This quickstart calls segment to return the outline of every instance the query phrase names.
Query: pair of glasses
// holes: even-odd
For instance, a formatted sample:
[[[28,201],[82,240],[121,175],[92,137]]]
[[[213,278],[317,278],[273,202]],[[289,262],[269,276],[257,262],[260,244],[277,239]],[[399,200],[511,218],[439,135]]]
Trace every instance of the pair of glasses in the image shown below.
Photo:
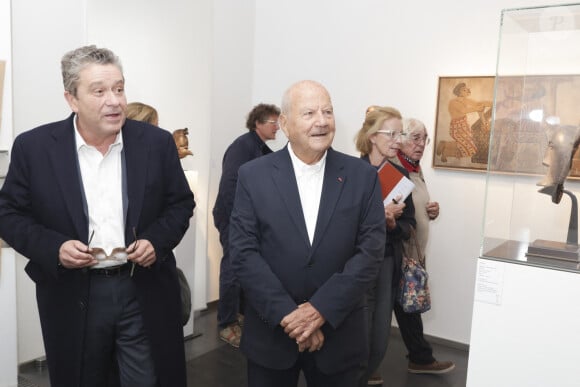
[[[266,120],[262,122],[272,124],[278,126],[279,124],[280,123],[276,120]]]
[[[391,139],[395,139],[403,137],[407,136],[406,135],[406,133],[392,130],[379,130],[375,133],[380,133],[385,135],[386,136]]]
[[[424,145],[428,145],[430,143],[430,139],[427,135],[423,135],[417,134],[410,137],[410,141],[417,145],[421,145],[421,143],[424,143]]]
[[[91,255],[97,260],[101,262],[104,261],[126,261],[128,255],[136,250],[138,246],[138,241],[136,235],[136,231],[133,227],[133,234],[135,241],[134,247],[130,251],[124,247],[117,247],[113,249],[109,256],[102,248],[98,247],[90,247],[90,244],[93,238],[94,234],[94,229],[91,234],[87,245]]]

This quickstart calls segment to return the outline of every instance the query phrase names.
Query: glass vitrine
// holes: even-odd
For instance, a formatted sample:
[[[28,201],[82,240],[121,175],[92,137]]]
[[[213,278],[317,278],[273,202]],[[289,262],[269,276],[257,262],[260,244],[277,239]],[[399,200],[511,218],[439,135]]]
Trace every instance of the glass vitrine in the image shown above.
[[[545,7],[507,9],[502,12],[499,47],[494,92],[494,104],[490,138],[481,257],[495,259],[506,259],[521,263],[567,270],[578,270],[578,219],[577,197],[580,191],[580,156],[577,149],[580,142],[580,3]]]

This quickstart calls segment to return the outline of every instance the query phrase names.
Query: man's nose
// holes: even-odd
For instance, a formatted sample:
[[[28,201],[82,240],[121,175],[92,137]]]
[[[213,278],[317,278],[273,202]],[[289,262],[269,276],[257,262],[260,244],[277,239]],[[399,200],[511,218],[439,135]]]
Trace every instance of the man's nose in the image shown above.
[[[322,126],[326,125],[328,120],[328,119],[324,113],[325,112],[323,112],[319,110],[316,114],[316,119],[318,123]]]

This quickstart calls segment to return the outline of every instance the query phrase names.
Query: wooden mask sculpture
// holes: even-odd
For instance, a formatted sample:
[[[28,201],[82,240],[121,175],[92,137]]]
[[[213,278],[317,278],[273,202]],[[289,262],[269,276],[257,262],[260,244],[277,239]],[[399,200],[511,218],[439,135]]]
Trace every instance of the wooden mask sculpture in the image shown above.
[[[572,163],[573,156],[577,149],[580,142],[580,127],[569,125],[548,125],[547,131],[548,141],[548,145],[544,159],[542,164],[548,167],[547,173],[543,180],[536,184],[544,187],[538,191],[552,196],[552,203],[559,203],[562,197],[564,190],[564,182],[569,173]]]
[[[194,155],[188,148],[188,128],[184,128],[182,129],[178,129],[173,132],[173,136],[178,152],[179,158],[181,159],[189,155]]]

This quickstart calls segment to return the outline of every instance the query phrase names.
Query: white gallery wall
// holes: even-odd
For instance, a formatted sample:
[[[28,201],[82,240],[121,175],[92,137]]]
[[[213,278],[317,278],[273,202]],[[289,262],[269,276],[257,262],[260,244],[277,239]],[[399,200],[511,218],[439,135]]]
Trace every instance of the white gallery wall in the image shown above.
[[[13,249],[0,247],[0,310],[2,314],[0,318],[0,386],[17,387],[17,359],[15,355],[17,351],[17,312],[16,289],[16,263]],[[12,141],[12,80],[11,33],[10,0],[0,0],[0,60],[3,64],[0,68],[0,90],[0,150],[7,150]],[[4,180],[0,178],[0,184]]]
[[[296,80],[310,78],[325,83],[333,98],[337,123],[337,133],[334,143],[336,149],[356,155],[353,139],[363,120],[366,107],[373,104],[395,106],[406,116],[412,116],[424,121],[432,138],[435,119],[438,76],[452,76],[495,75],[501,9],[561,3],[556,1],[472,0],[468,1],[442,0],[437,2],[368,0],[362,1],[328,0],[310,1],[306,0],[286,1],[256,0],[253,79],[253,102],[265,101],[279,104],[283,91]],[[433,170],[431,163],[434,143],[428,146],[422,165],[432,199],[440,202],[441,214],[438,220],[432,223],[430,241],[427,252],[433,307],[424,317],[425,333],[461,343],[469,343],[475,272],[481,239],[485,183],[485,173]]]
[[[442,0],[435,3],[419,1],[363,0],[357,2],[341,0],[296,1],[268,0],[202,0],[128,1],[96,0],[12,0],[13,86],[13,127],[16,134],[45,122],[63,119],[70,112],[62,96],[59,62],[64,52],[89,42],[112,48],[123,60],[129,98],[154,105],[160,113],[160,124],[168,130],[189,127],[190,148],[195,155],[183,161],[185,169],[198,171],[195,247],[191,259],[195,259],[194,305],[197,310],[218,297],[218,276],[221,251],[211,215],[221,171],[221,161],[224,150],[233,139],[244,132],[245,115],[258,102],[279,104],[282,93],[292,83],[301,79],[315,79],[326,85],[333,98],[337,122],[335,149],[356,155],[353,139],[362,122],[365,108],[370,104],[395,105],[406,116],[413,116],[425,122],[432,137],[435,118],[438,76],[494,75],[500,16],[502,8],[553,4],[557,1],[475,0]],[[481,238],[485,177],[483,173],[435,170],[431,167],[432,143],[424,156],[423,169],[432,198],[441,203],[441,217],[433,223],[428,255],[434,308],[424,316],[425,333],[461,343],[469,343],[476,264]],[[23,270],[26,260],[20,256],[17,260],[18,328],[18,362],[28,361],[43,354],[33,287]],[[285,143],[282,132],[273,146],[277,150]]]

